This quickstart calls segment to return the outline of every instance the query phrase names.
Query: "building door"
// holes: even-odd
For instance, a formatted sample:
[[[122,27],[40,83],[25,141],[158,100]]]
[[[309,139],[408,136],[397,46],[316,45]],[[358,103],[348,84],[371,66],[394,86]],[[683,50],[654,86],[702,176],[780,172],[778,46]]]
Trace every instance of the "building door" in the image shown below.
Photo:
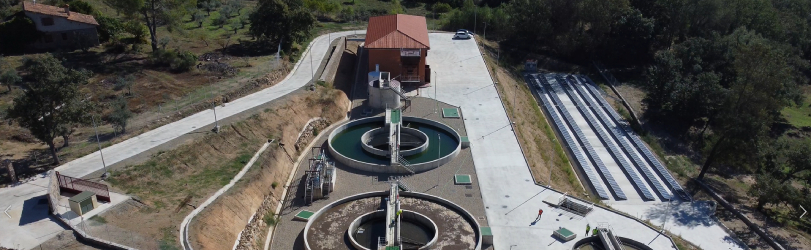
[[[93,209],[93,206],[92,199],[87,199],[79,203],[81,209],[81,213],[84,214],[85,214]]]

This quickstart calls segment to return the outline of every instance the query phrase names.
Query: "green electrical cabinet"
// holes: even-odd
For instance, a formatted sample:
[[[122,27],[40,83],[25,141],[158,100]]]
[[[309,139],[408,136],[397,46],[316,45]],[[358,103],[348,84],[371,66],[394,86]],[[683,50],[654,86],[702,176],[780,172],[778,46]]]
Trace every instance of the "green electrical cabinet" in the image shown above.
[[[97,199],[95,193],[89,191],[85,191],[74,196],[69,199],[69,204],[72,211],[81,216],[89,212],[98,206]]]

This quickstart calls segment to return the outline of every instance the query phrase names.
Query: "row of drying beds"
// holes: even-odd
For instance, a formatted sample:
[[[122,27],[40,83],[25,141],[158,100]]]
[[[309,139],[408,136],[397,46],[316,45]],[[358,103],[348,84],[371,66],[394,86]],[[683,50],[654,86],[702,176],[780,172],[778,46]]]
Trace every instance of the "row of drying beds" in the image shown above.
[[[628,199],[586,138],[585,134],[576,124],[573,116],[566,110],[557,94],[563,92],[574,102],[582,116],[586,118],[593,129],[605,144],[611,154],[640,191],[644,199],[655,200],[653,195],[644,184],[644,180],[636,172],[634,166],[627,162],[622,156],[624,151],[642,172],[663,200],[671,200],[672,198],[665,187],[655,178],[655,174],[646,167],[646,162],[635,153],[637,149],[665,181],[673,192],[686,200],[691,199],[687,194],[647,147],[605,100],[588,77],[576,76],[550,75],[557,84],[551,84],[546,75],[531,75],[530,79],[541,93],[541,99],[546,109],[578,162],[597,193],[603,199],[609,199],[608,193],[599,184],[602,180],[592,169],[596,166],[611,189],[617,199]],[[584,155],[580,147],[574,145],[582,145],[593,164]],[[576,138],[571,137],[566,131],[571,129]],[[615,140],[621,144],[621,148],[614,144]],[[611,134],[604,132],[601,128],[605,128]],[[551,103],[547,96],[553,100],[555,104]],[[559,118],[558,114],[564,118],[565,122]],[[597,113],[598,119],[592,115]],[[610,114],[606,116],[603,112]],[[581,100],[586,100],[587,104]],[[628,141],[633,142],[633,146]]]

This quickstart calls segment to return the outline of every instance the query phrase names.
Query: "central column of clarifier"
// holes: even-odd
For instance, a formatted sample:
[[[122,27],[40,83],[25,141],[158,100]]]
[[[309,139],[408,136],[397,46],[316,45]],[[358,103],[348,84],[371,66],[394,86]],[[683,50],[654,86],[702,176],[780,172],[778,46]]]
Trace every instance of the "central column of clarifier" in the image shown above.
[[[386,213],[386,237],[385,246],[400,246],[400,212],[399,187],[399,182],[391,182],[390,190],[390,194],[387,202]]]

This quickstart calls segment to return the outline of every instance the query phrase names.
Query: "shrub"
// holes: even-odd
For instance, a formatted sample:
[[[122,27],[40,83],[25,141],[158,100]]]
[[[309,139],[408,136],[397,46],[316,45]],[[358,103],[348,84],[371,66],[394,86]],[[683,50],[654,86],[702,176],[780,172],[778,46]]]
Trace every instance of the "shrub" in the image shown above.
[[[99,16],[96,11],[94,7],[90,4],[86,2],[78,0],[70,1],[70,5],[69,9],[74,12],[77,12],[83,14]]]
[[[452,10],[452,7],[447,3],[437,3],[433,5],[432,9],[437,13],[446,13]]]
[[[263,218],[263,219],[267,226],[268,225],[275,225],[277,224],[277,220],[275,217],[275,213],[272,211],[268,211]]]
[[[111,40],[117,40],[119,35],[125,30],[123,22],[116,18],[103,16],[99,16],[95,18],[99,24],[97,27],[99,37],[99,41],[103,43],[107,42]]]
[[[155,66],[164,67],[168,66],[172,71],[179,72],[185,72],[190,70],[196,65],[198,58],[196,55],[191,52],[186,51],[170,50],[166,50],[160,49],[153,52],[151,61]]]
[[[277,186],[278,188],[279,183],[274,181],[271,185],[274,190]]]

